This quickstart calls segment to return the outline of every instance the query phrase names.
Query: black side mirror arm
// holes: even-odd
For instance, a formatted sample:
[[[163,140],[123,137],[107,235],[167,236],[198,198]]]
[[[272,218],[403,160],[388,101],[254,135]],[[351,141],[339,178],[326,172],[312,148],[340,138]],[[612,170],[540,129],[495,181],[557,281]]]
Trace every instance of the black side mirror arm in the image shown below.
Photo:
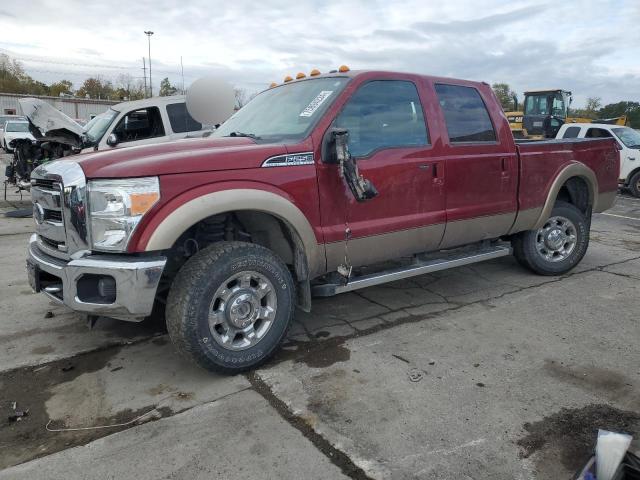
[[[344,179],[357,202],[362,202],[373,198],[377,196],[378,192],[374,185],[367,179],[364,178],[359,172],[356,159],[351,156],[348,147],[348,130],[335,128],[331,132],[331,142],[334,146],[335,150],[335,157],[339,166],[339,176]]]

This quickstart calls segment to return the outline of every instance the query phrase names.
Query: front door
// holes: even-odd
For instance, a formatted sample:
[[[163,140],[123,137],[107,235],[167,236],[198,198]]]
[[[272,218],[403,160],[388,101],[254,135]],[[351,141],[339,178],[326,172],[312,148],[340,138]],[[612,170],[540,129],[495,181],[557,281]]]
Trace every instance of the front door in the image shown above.
[[[411,79],[372,80],[360,85],[346,102],[331,126],[349,130],[349,151],[357,160],[360,173],[374,184],[379,193],[377,197],[363,202],[357,202],[338,172],[338,165],[321,163],[318,167],[321,213],[325,240],[328,244],[327,253],[328,270],[334,270],[341,264],[356,266],[436,248],[443,236],[445,220],[444,211],[443,162],[432,162],[430,157],[432,148],[417,86]]]
[[[162,116],[160,110],[157,106],[153,106],[129,111],[120,117],[112,131],[108,131],[103,137],[100,148],[102,150],[113,148],[120,148],[165,142],[171,140],[165,130]],[[110,146],[105,143],[111,134],[115,134],[118,143],[114,146]]]

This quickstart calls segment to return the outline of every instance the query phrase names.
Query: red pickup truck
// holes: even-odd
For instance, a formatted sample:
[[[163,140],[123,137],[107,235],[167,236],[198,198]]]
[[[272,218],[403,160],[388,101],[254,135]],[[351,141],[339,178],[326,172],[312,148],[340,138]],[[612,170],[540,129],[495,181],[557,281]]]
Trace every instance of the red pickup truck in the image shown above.
[[[254,367],[270,357],[286,334],[296,306],[309,311],[312,295],[324,296],[510,254],[531,271],[545,275],[563,274],[580,262],[588,246],[591,215],[611,207],[617,191],[618,155],[614,140],[551,140],[517,144],[496,98],[486,83],[401,73],[342,70],[289,81],[262,92],[207,138],[88,154],[42,165],[34,171],[31,179],[36,231],[30,241],[27,265],[32,288],[92,318],[102,315],[134,321],[147,317],[158,302],[166,304],[167,328],[177,348],[207,369],[231,373]]]

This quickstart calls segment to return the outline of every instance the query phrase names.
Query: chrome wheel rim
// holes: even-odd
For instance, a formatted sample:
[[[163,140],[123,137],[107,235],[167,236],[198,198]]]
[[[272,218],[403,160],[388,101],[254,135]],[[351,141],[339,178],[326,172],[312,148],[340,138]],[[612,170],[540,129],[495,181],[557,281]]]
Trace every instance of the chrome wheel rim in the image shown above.
[[[272,283],[263,275],[254,271],[245,271],[233,275],[223,282],[214,295],[209,307],[208,314],[209,328],[213,339],[223,348],[235,351],[243,350],[257,344],[269,331],[274,321],[277,308],[277,296]]]
[[[573,222],[565,217],[555,216],[548,219],[542,228],[537,231],[536,238],[536,249],[538,253],[545,261],[554,262],[559,262],[564,260],[572,254],[577,244],[577,230]]]

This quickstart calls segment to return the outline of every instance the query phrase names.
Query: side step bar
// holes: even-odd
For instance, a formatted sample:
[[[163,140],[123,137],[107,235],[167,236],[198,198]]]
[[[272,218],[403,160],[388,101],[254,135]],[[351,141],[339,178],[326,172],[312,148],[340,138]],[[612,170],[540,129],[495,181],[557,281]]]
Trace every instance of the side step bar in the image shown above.
[[[510,255],[512,251],[509,246],[501,245],[496,245],[469,252],[459,253],[441,258],[419,261],[406,266],[352,278],[344,284],[320,284],[312,287],[312,295],[319,297],[327,297],[359,289],[429,273],[466,265]]]

